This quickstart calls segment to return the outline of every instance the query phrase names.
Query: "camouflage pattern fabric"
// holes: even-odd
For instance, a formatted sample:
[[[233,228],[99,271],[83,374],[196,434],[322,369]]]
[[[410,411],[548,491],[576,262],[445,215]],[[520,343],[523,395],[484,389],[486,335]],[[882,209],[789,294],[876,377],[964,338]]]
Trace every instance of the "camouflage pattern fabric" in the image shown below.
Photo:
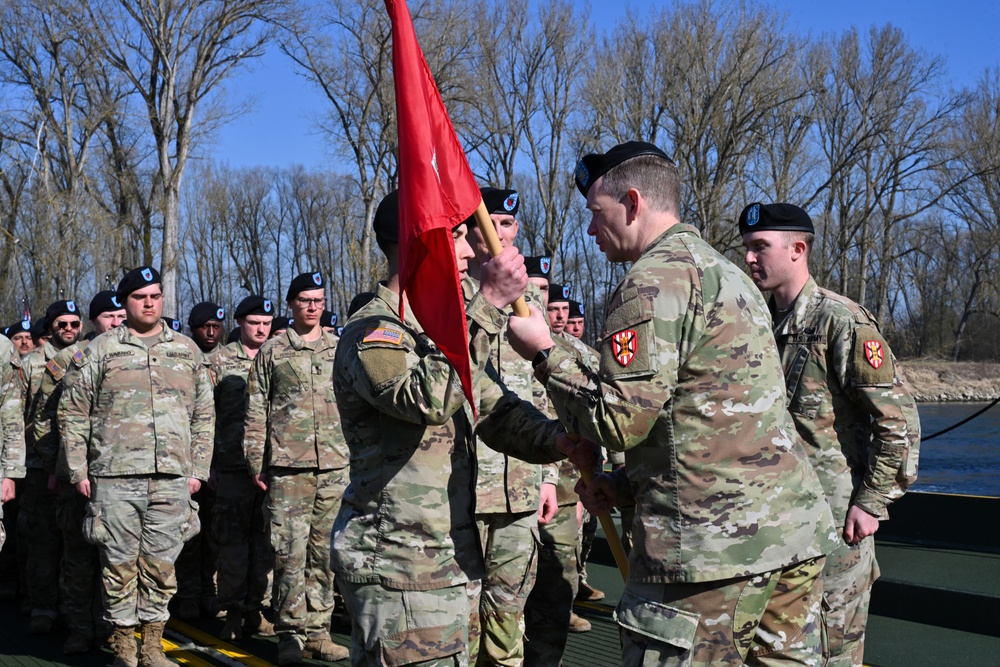
[[[230,472],[235,471],[248,472],[248,467],[243,448],[244,428],[247,400],[247,379],[252,362],[241,342],[237,341],[219,348],[211,357],[211,367],[214,383],[216,423],[212,469],[218,472],[225,471]]]
[[[324,330],[318,341],[304,342],[293,329],[289,330],[264,344],[252,363],[247,380],[247,404],[243,444],[244,452],[251,473],[256,474],[270,466],[285,468],[306,468],[320,470],[343,469],[349,464],[348,452],[342,433],[333,388],[333,368],[338,339]]]
[[[205,483],[192,497],[199,507],[199,520],[202,527],[201,531],[186,541],[175,564],[175,574],[177,581],[177,591],[173,601],[175,608],[179,603],[187,601],[210,611],[217,603],[216,574],[216,565],[218,558],[218,548],[212,527],[216,499],[214,491]]]
[[[578,530],[575,503],[560,507],[555,517],[548,525],[539,526],[540,542],[536,581],[528,597],[525,612],[525,664],[534,667],[560,667],[565,650],[571,611],[578,589],[578,575],[577,560]]]
[[[389,589],[375,584],[345,583],[341,585],[346,605],[352,619],[351,664],[390,667],[413,665],[424,667],[468,667],[476,664],[476,655],[470,652],[470,627],[476,628],[480,587],[478,580],[461,585],[422,591]]]
[[[212,523],[212,528],[219,546],[218,563],[218,588],[219,602],[223,608],[243,612],[261,610],[270,600],[274,554],[263,510],[266,493],[256,486],[247,472],[223,472],[217,472],[217,494]]]
[[[333,565],[340,581],[352,584],[378,584],[388,597],[399,591],[461,590],[487,575],[475,520],[476,442],[473,433],[473,415],[454,369],[409,313],[405,323],[399,318],[397,294],[381,286],[375,298],[348,320],[338,349],[335,384],[345,435],[351,448],[351,479],[334,530]],[[486,445],[503,451],[508,444],[520,445],[527,460],[539,463],[561,459],[554,442],[562,428],[503,386],[490,362],[492,349],[507,317],[477,293],[466,304],[474,389],[480,417],[476,432]],[[472,617],[466,608],[458,617],[463,627],[456,637],[477,646],[478,602]],[[354,650],[370,650],[379,639],[369,634],[376,626],[355,627]],[[374,593],[355,600],[353,616],[382,615],[368,605],[379,596]],[[452,638],[440,636],[432,642],[422,642],[420,650],[447,649]]]
[[[59,604],[59,567],[62,547],[60,530],[56,521],[56,496],[49,488],[49,474],[42,469],[28,468],[24,484],[20,488],[20,510],[18,520],[18,547],[25,550],[26,564],[27,601],[32,611],[32,616],[45,615],[55,618]]]
[[[21,366],[25,382],[24,411],[26,455],[26,467],[52,473],[55,469],[59,438],[56,420],[56,410],[61,392],[63,378],[69,367],[73,356],[81,349],[75,344],[59,351],[49,341],[21,358]]]
[[[381,286],[375,298],[348,320],[339,345],[334,380],[344,432],[351,449],[350,482],[334,529],[333,566],[339,578],[355,583],[376,583],[399,590],[427,590],[461,585],[486,575],[474,519],[475,448],[472,430],[472,413],[453,368],[409,315],[405,324],[399,320],[397,294]],[[481,419],[477,431],[487,445],[500,449],[522,444],[525,456],[540,462],[561,459],[554,438],[562,429],[504,387],[489,364],[490,349],[507,317],[478,294],[467,304],[474,389]]]
[[[852,504],[879,518],[888,518],[887,506],[904,493],[917,477],[920,429],[916,403],[888,345],[879,332],[875,318],[866,309],[847,298],[821,288],[810,278],[785,317],[775,319],[774,330],[785,373],[789,411],[830,503],[839,534],[843,533],[847,515]],[[830,664],[861,664],[864,646],[864,632],[870,588],[878,573],[870,538],[860,545],[850,546],[843,542],[827,557],[826,630],[832,653]]]
[[[820,573],[824,563],[821,556],[780,570],[733,580],[675,584],[629,582],[615,612],[620,628],[623,667],[748,667],[785,665],[820,666],[822,662],[820,611],[823,583]]]
[[[23,393],[25,388],[20,359],[9,340],[0,336],[0,479],[9,478],[14,479],[23,478],[25,473],[25,461],[24,414]]]
[[[693,226],[676,224],[651,243],[627,273],[608,305],[599,374],[587,373],[574,355],[557,345],[536,371],[567,430],[626,453],[626,467],[614,474],[624,500],[631,492],[637,500],[633,550],[630,555],[630,581],[645,583],[686,583],[722,580],[768,572],[830,552],[836,545],[836,532],[822,489],[796,438],[786,407],[783,377],[763,298],[746,275],[702,240]]]
[[[282,639],[293,637],[302,645],[308,637],[327,636],[334,605],[334,585],[330,554],[331,544],[330,536],[347,481],[347,470],[321,471],[307,471],[295,468],[271,468],[264,514],[269,522],[271,543],[274,553],[274,590],[275,630]]]
[[[98,549],[84,539],[82,528],[87,510],[88,499],[69,485],[62,485],[56,500],[56,517],[62,535],[63,551],[59,571],[59,586],[62,608],[69,628],[91,638],[95,637],[97,626],[101,623],[100,604],[101,570]]]
[[[102,568],[101,573],[105,620],[115,626],[131,627],[142,623],[165,622],[169,617],[168,604],[176,591],[175,563],[184,541],[197,533],[200,527],[197,504],[190,499],[187,477],[156,476],[92,477],[92,495],[83,524],[83,536],[98,547]]]
[[[74,356],[73,380],[67,382],[57,410],[69,481],[75,484],[89,476],[108,477],[160,474],[207,480],[212,456],[214,425],[214,410],[208,365],[194,341],[165,327],[149,348],[123,325],[95,338],[84,351]]]

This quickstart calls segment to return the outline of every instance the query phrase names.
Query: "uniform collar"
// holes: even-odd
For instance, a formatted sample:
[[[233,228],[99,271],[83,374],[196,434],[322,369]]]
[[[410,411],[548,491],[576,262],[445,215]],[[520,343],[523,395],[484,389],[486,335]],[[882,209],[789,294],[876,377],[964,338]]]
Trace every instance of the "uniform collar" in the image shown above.
[[[810,276],[792,305],[791,311],[784,318],[781,322],[775,322],[775,335],[784,335],[798,333],[802,323],[805,319],[815,297],[819,292],[818,286],[814,279]],[[769,309],[773,318],[777,311],[773,296],[769,301]]]
[[[379,282],[376,292],[377,298],[385,302],[390,311],[399,319],[399,308],[400,296],[380,283]],[[400,318],[407,327],[419,334],[423,334],[424,330],[414,316],[409,300],[403,296],[406,319]]]
[[[283,335],[285,335],[291,347],[298,351],[308,348],[316,352],[336,346],[336,339],[325,330],[321,328],[321,337],[315,341],[306,342],[290,325]],[[241,354],[246,354],[244,349]],[[242,344],[240,346],[242,350]]]
[[[700,238],[700,232],[693,225],[678,222],[671,226],[652,241],[641,253],[640,258],[648,253],[657,246],[663,243],[668,239],[675,235],[684,234],[692,234]]]

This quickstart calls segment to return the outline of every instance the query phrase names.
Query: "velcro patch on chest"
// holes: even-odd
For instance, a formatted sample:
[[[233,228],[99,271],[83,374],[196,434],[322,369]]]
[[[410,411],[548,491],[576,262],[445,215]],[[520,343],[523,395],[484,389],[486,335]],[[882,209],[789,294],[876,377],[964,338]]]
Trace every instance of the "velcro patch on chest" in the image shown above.
[[[64,370],[54,358],[46,363],[46,368],[49,373],[57,382],[62,379],[65,373],[65,368]]]
[[[403,339],[403,332],[398,330],[381,327],[380,328],[368,329],[362,341],[363,343],[378,342],[400,345]]]

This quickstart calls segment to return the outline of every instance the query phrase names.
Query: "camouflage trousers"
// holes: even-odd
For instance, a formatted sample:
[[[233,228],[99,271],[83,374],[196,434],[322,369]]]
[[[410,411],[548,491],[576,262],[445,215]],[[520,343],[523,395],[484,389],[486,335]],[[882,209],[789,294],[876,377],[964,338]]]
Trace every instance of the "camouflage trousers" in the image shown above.
[[[219,602],[223,608],[242,612],[259,610],[270,601],[271,576],[274,565],[274,555],[263,510],[265,495],[246,471],[236,472],[219,471],[217,475],[216,500],[212,520],[213,531],[218,548],[218,588]]]
[[[776,667],[780,665],[822,665],[821,631],[822,571],[823,557],[792,565],[784,569],[744,578],[690,584],[641,584],[629,582],[615,612],[622,644],[622,666],[627,667],[715,667],[722,665]]]
[[[178,589],[174,599],[174,604],[183,601],[189,601],[199,605],[208,606],[216,596],[216,575],[217,545],[212,527],[216,492],[204,484],[192,498],[198,505],[202,530],[185,543],[175,565]]]
[[[478,666],[497,665],[507,667],[518,667],[524,663],[524,607],[535,582],[537,551],[539,541],[537,512],[524,513],[482,513],[475,516],[484,550],[487,574],[483,583],[479,607],[480,628],[478,633],[472,632],[472,642],[479,642],[478,650],[474,647],[471,653],[478,654]]]
[[[197,505],[190,497],[187,477],[155,476],[91,478],[92,495],[83,524],[83,533],[86,539],[98,547],[102,569],[101,573],[104,620],[115,626],[133,627],[141,623],[164,622],[169,618],[168,605],[177,588],[174,564],[185,542],[200,530]]]
[[[55,619],[59,605],[59,568],[62,549],[62,540],[56,517],[56,492],[48,490],[49,474],[42,469],[28,469],[21,491],[21,506],[18,520],[19,546],[26,551],[26,589],[28,605],[32,616],[44,615]]]
[[[560,506],[554,519],[546,526],[539,525],[540,542],[536,580],[528,598],[525,610],[525,664],[531,667],[559,667],[565,650],[572,607],[578,588],[577,554],[579,533],[576,518],[576,505]]]
[[[470,653],[469,633],[471,624],[477,623],[477,607],[481,592],[481,582],[477,580],[461,585],[426,591],[405,591],[388,589],[378,584],[360,584],[341,581],[340,588],[352,620],[351,664],[355,667],[395,667],[399,666],[442,667],[467,667],[475,663],[476,656]]]
[[[275,611],[275,629],[282,639],[293,637],[302,645],[307,637],[327,636],[334,605],[334,580],[330,560],[330,548],[332,529],[348,479],[348,469],[321,471],[307,469],[273,469],[269,471],[269,486],[265,514],[269,523],[271,543],[274,550],[274,586],[272,606]]]
[[[860,667],[863,663],[865,630],[867,624],[871,587],[880,574],[874,551],[874,537],[870,536],[853,547],[843,544],[833,553],[829,555],[823,573],[823,605],[824,645],[827,667]]]
[[[91,638],[95,637],[95,626],[104,624],[100,620],[100,608],[101,567],[97,548],[84,539],[82,528],[87,509],[88,499],[76,491],[75,487],[64,483],[57,498],[57,519],[63,540],[63,551],[59,580],[62,609],[65,614],[69,628]]]
[[[580,584],[587,582],[587,572],[586,567],[593,544],[596,537],[597,528],[599,521],[597,515],[593,515],[584,510],[582,523],[579,540],[580,545],[577,557],[577,565]]]

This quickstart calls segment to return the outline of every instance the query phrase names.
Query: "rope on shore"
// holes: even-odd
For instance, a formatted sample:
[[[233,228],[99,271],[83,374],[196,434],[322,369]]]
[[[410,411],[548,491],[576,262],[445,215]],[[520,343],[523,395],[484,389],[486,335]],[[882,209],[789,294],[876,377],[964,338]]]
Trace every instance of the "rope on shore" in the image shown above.
[[[1000,397],[998,397],[983,408],[971,415],[948,427],[928,436],[921,438],[921,442],[925,442],[939,436],[949,432],[965,424],[984,413],[993,407],[1000,403]]]

